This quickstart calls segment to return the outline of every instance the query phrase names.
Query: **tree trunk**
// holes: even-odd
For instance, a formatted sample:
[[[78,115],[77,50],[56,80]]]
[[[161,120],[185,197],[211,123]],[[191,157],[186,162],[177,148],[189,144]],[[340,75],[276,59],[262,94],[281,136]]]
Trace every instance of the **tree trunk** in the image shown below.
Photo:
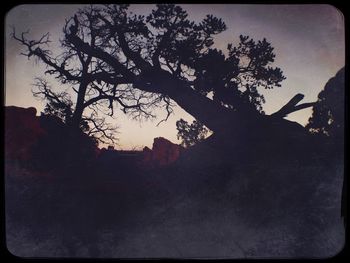
[[[219,132],[230,127],[233,122],[238,126],[243,127],[249,124],[250,120],[253,118],[254,120],[261,119],[261,115],[256,112],[252,112],[234,111],[223,106],[219,102],[214,101],[192,89],[187,83],[174,77],[169,73],[163,70],[160,70],[155,73],[143,73],[139,78],[137,83],[149,83],[148,87],[137,85],[137,88],[147,91],[158,93],[169,96],[173,100],[183,109],[210,129],[215,132]]]
[[[70,126],[75,129],[79,129],[83,113],[84,109],[84,105],[85,95],[88,84],[88,82],[86,81],[82,81],[79,86],[78,93],[75,110],[71,119]]]
[[[146,78],[146,82],[151,84],[153,92],[161,93],[168,96],[172,99],[183,109],[205,125],[214,132],[218,134],[228,134],[240,138],[252,136],[251,139],[262,139],[267,136],[279,136],[283,132],[287,137],[287,133],[290,132],[297,137],[299,136],[303,137],[306,133],[303,126],[295,122],[282,119],[288,114],[298,110],[313,106],[316,103],[308,103],[297,105],[296,104],[301,101],[304,95],[300,94],[295,95],[290,101],[274,114],[268,115],[263,115],[254,110],[237,105],[238,110],[234,110],[226,108],[216,101],[214,101],[200,94],[194,90],[184,81],[176,79],[169,72],[162,71],[155,75],[151,75]],[[285,131],[286,128],[290,131]]]
[[[239,155],[244,156],[250,156],[252,152],[278,152],[283,153],[287,148],[291,152],[298,151],[300,146],[304,146],[309,143],[306,129],[301,125],[295,122],[283,119],[284,116],[274,115],[262,115],[256,111],[246,110],[231,110],[208,98],[200,94],[189,86],[185,82],[173,78],[170,74],[166,73],[162,78],[160,74],[148,80],[155,92],[161,93],[168,96],[172,99],[183,109],[205,125],[214,132],[213,146],[221,152],[225,154],[234,152]],[[286,114],[302,108],[293,103],[294,108],[288,107],[288,111],[282,111]],[[287,107],[281,107],[285,110]],[[300,93],[297,97],[301,97]]]

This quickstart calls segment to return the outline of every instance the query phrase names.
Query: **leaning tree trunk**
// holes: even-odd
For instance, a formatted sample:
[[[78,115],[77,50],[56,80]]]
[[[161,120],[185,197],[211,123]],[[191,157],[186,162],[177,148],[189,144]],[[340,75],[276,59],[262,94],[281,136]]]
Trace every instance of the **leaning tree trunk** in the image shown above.
[[[248,110],[238,106],[237,108],[242,110],[234,110],[226,108],[216,101],[210,99],[194,90],[184,81],[176,79],[169,73],[158,69],[157,73],[148,74],[140,77],[139,82],[150,83],[147,87],[147,91],[161,93],[168,96],[172,99],[183,109],[205,125],[215,133],[221,136],[228,135],[232,137],[235,135],[242,138],[252,136],[257,138],[265,137],[264,130],[274,133],[283,132],[279,131],[279,127],[283,129],[290,129],[294,133],[305,134],[305,130],[300,124],[283,119],[289,113],[305,108],[313,106],[315,103],[308,103],[297,105],[304,97],[302,94],[297,94],[285,105],[278,111],[271,115],[263,115],[253,110]],[[143,86],[136,86],[141,89]]]

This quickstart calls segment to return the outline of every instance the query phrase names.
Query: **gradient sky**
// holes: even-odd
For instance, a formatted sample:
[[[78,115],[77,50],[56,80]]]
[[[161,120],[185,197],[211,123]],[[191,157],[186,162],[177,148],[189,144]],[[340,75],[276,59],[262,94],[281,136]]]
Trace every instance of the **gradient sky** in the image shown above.
[[[327,5],[225,5],[191,4],[193,5],[181,5],[189,14],[189,18],[199,22],[207,14],[212,14],[223,19],[228,29],[215,38],[215,44],[217,48],[226,49],[228,43],[237,43],[239,34],[248,35],[257,40],[265,37],[275,49],[276,57],[275,66],[281,67],[287,79],[282,83],[282,87],[271,90],[262,91],[266,99],[264,109],[267,114],[272,113],[277,110],[296,94],[301,92],[306,96],[302,102],[315,101],[329,78],[333,77],[339,69],[345,65],[345,52],[344,23],[343,16],[334,6]],[[31,91],[34,76],[43,76],[44,65],[20,55],[22,48],[19,44],[10,38],[11,26],[15,26],[18,33],[30,29],[30,37],[37,38],[49,31],[54,42],[62,37],[62,29],[66,18],[72,16],[81,5],[65,5],[20,5],[9,11],[6,17],[5,76],[5,105],[14,105],[24,107],[36,107],[39,113],[44,107],[44,103],[33,98]],[[165,116],[165,112],[159,111],[159,118],[153,121],[140,122],[131,120],[121,112],[116,112],[114,119],[108,119],[119,126],[119,144],[116,148],[129,149],[136,148],[140,149],[144,146],[152,147],[153,139],[160,136],[164,137],[175,143],[179,143],[176,137],[176,122],[180,117],[192,122],[193,117],[177,106],[167,122],[156,127],[157,123]],[[305,125],[313,110],[305,109],[289,115],[287,119],[293,120]],[[132,12],[147,15],[154,6],[150,5],[131,5]],[[58,84],[52,81],[52,85],[59,89]]]

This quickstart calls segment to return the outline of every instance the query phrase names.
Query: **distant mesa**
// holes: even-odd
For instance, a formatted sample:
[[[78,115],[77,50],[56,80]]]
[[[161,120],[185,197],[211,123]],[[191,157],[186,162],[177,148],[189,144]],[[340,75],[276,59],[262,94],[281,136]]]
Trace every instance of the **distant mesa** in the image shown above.
[[[162,137],[158,137],[154,139],[152,149],[148,148],[147,146],[143,148],[142,155],[142,163],[143,165],[152,167],[165,166],[175,162],[180,156],[184,149],[182,146],[175,144],[168,140]]]
[[[30,150],[31,146],[35,144],[42,136],[46,135],[46,131],[41,127],[40,122],[40,118],[36,115],[37,111],[34,107],[24,108],[13,106],[5,107],[5,157],[9,159],[16,159],[24,161],[30,159]]]
[[[37,111],[34,107],[24,108],[13,106],[7,106],[5,109],[5,156],[6,160],[32,161],[33,155],[33,146],[43,138],[51,134],[54,131],[42,125],[43,117],[36,116]],[[151,149],[146,147],[141,151],[129,151],[117,150],[112,146],[108,146],[108,148],[96,149],[97,156],[103,157],[106,162],[106,166],[110,161],[117,160],[131,164],[140,165],[144,168],[152,168],[163,167],[171,164],[178,160],[184,149],[182,146],[175,144],[168,140],[162,137],[155,138]],[[56,123],[57,120],[54,117],[50,118],[51,122],[54,122],[54,127],[58,127],[60,123]]]
[[[112,146],[108,146],[108,148],[101,148],[99,155],[101,161],[103,158],[103,161],[107,166],[109,162],[122,161],[130,164],[130,162],[142,168],[153,168],[164,167],[173,163],[179,158],[181,154],[184,149],[182,146],[175,144],[168,140],[162,137],[154,138],[152,149],[148,147],[144,147],[142,151],[128,150],[117,150]]]

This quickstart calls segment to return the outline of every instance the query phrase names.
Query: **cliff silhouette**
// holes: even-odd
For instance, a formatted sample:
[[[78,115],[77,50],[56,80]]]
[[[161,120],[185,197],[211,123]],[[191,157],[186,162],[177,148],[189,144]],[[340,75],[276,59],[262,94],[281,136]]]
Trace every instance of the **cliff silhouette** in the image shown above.
[[[5,158],[8,159],[29,160],[31,158],[30,154],[30,150],[33,145],[41,138],[47,134],[40,124],[39,117],[35,116],[37,112],[35,108],[31,107],[27,109],[13,106],[5,107]]]
[[[9,106],[5,108],[5,158],[9,161],[18,161],[29,164],[35,164],[39,170],[48,165],[48,158],[52,162],[50,169],[55,169],[55,165],[60,167],[61,159],[74,150],[75,144],[69,145],[69,136],[65,137],[67,134],[64,124],[57,117],[44,115],[42,116],[36,116],[37,111],[34,107],[24,108],[13,106]],[[114,162],[124,163],[133,166],[139,166],[143,168],[152,168],[166,166],[175,162],[184,150],[182,146],[173,143],[162,137],[155,138],[153,143],[152,150],[146,147],[141,151],[126,151],[110,149],[100,149],[95,145],[91,145],[91,143],[85,134],[81,133],[78,137],[85,142],[80,146],[82,151],[87,150],[94,152],[91,159],[95,162],[100,162],[107,166]],[[70,156],[72,163],[80,161],[73,156]],[[50,154],[55,157],[49,158]],[[35,167],[31,166],[35,172]]]

